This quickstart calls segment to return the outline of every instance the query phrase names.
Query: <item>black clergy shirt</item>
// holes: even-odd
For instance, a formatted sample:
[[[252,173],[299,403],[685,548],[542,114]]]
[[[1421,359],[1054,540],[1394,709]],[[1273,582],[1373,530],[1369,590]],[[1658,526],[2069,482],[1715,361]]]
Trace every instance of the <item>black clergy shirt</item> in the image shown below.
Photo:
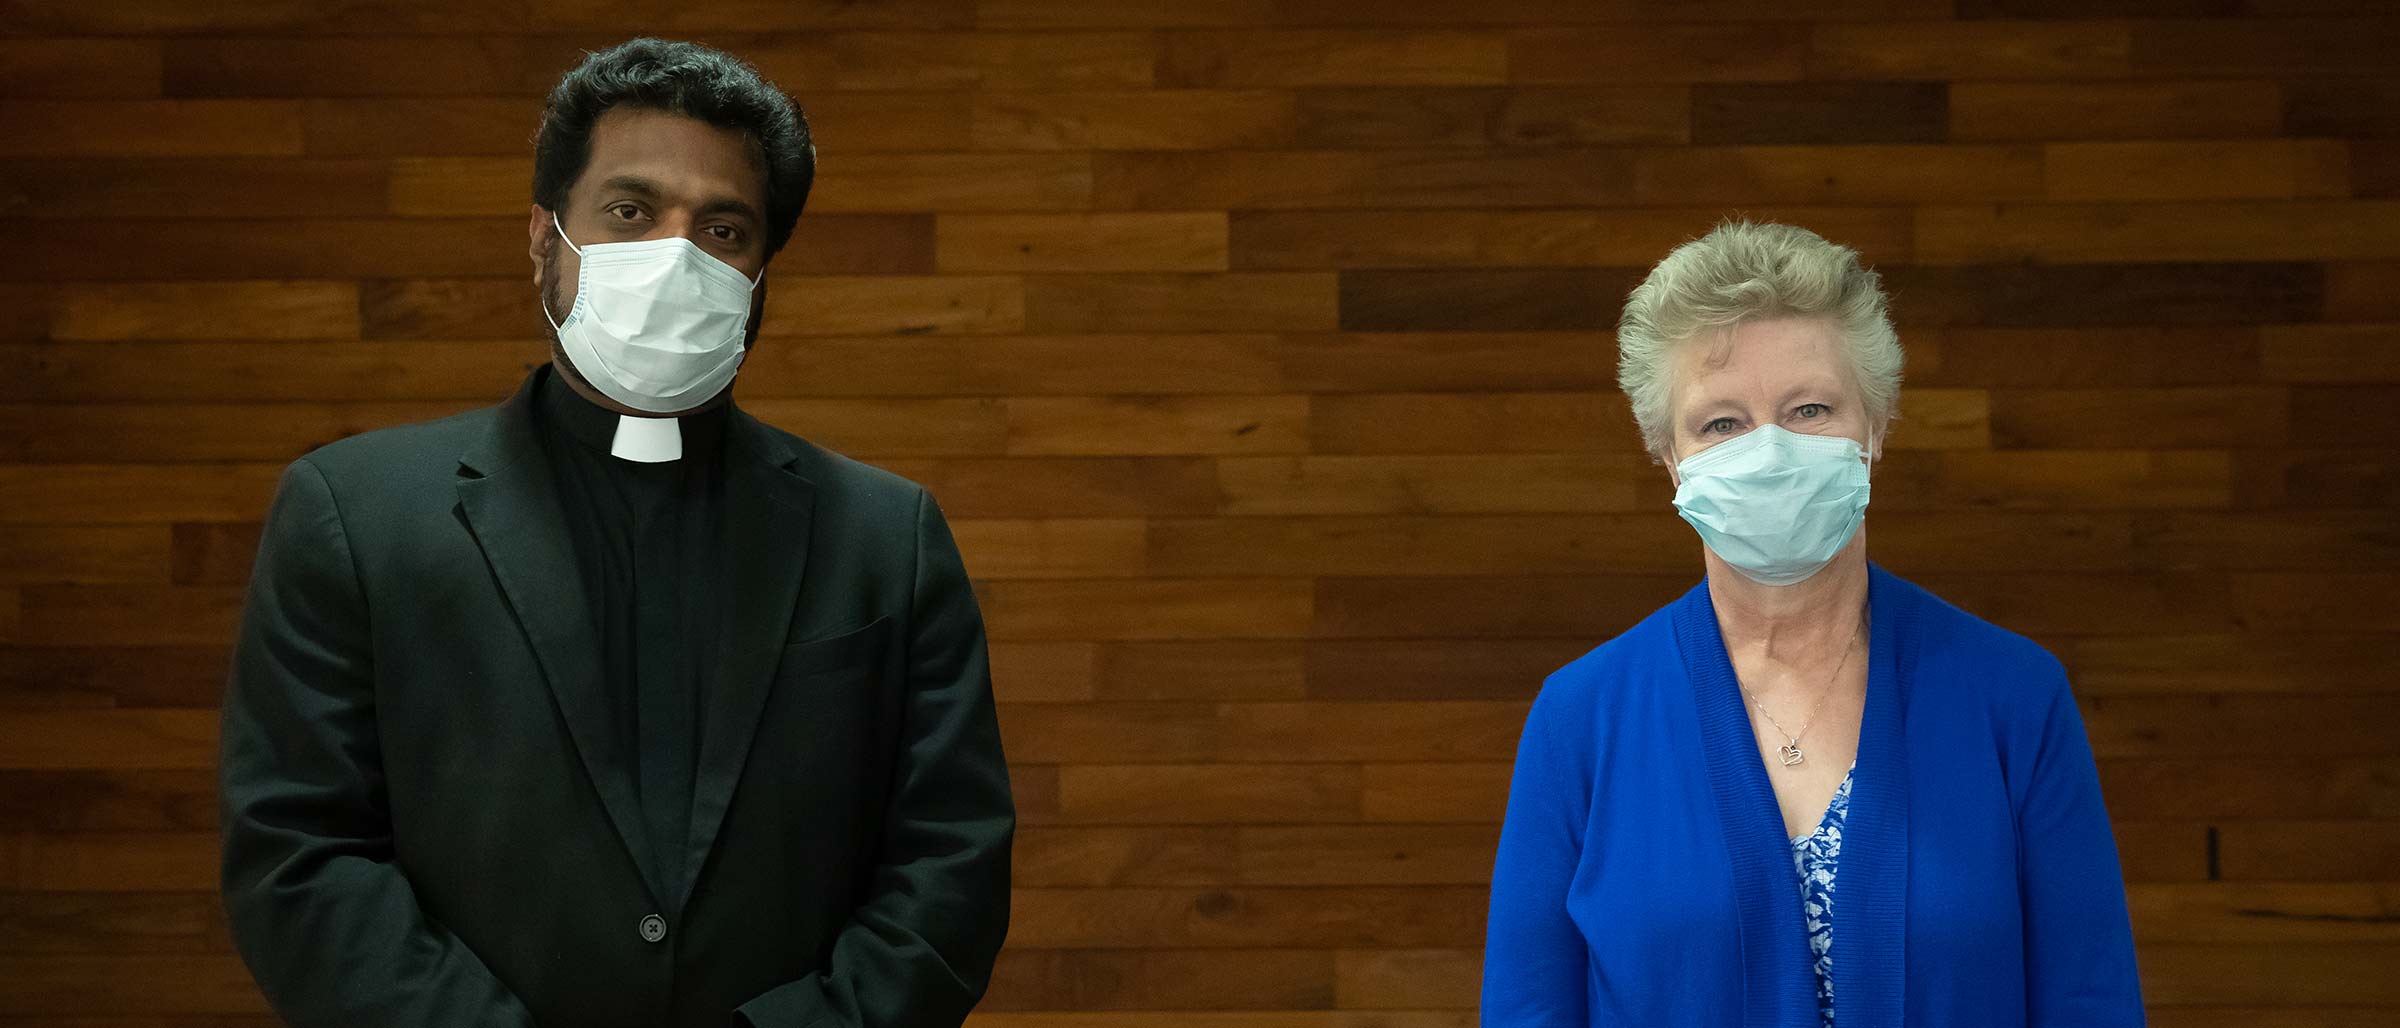
[[[661,896],[674,897],[693,868],[686,867],[702,700],[716,670],[720,620],[726,613],[725,584],[730,580],[721,522],[726,477],[723,444],[729,404],[681,417],[682,457],[649,464],[613,456],[610,451],[620,415],[600,407],[573,390],[554,367],[539,386],[537,427],[560,497],[601,651],[601,667],[626,766],[614,769],[636,788]]]

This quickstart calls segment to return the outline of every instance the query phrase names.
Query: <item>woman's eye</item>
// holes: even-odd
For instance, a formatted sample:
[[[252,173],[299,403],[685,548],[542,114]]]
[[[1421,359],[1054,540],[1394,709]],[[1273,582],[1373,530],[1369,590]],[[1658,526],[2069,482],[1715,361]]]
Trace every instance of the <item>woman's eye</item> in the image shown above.
[[[1734,419],[1730,417],[1721,417],[1705,424],[1702,430],[1703,434],[1713,434],[1729,432],[1736,428]]]
[[[1795,413],[1803,419],[1812,419],[1825,416],[1830,413],[1830,409],[1827,405],[1820,403],[1803,404]]]

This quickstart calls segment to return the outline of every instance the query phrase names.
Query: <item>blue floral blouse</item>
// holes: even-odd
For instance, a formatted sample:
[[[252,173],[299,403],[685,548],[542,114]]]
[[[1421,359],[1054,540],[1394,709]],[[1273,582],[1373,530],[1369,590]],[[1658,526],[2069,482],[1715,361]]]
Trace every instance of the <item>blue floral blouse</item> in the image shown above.
[[[1817,1004],[1822,1028],[1834,1028],[1833,988],[1831,977],[1831,926],[1834,882],[1842,845],[1842,838],[1856,766],[1854,760],[1813,834],[1791,839],[1794,863],[1798,876],[1816,982]]]

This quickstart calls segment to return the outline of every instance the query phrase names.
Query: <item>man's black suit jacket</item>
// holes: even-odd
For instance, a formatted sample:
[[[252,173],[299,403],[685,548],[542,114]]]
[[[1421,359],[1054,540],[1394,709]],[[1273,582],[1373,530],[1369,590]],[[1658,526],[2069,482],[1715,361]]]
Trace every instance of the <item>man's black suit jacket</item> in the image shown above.
[[[989,683],[982,621],[951,535],[931,498],[911,482],[833,454],[734,410],[727,432],[726,530],[735,565],[717,680],[706,695],[687,866],[700,869],[675,896],[650,887],[637,800],[618,768],[594,629],[549,469],[533,429],[532,396],[544,365],[509,402],[433,422],[367,433],[313,451],[287,468],[264,529],[225,702],[222,750],[224,898],[238,948],[277,1011],[294,1026],[628,1028],[729,1023],[733,1009],[762,1028],[957,1026],[982,993],[1005,932],[1014,817]]]

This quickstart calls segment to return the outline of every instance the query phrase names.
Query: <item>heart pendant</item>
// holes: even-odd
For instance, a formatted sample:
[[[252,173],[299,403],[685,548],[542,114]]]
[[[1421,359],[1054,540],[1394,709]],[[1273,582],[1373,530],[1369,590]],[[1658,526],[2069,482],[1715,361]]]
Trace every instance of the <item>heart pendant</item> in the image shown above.
[[[1788,767],[1799,766],[1804,761],[1804,753],[1797,744],[1780,747],[1781,765]]]

